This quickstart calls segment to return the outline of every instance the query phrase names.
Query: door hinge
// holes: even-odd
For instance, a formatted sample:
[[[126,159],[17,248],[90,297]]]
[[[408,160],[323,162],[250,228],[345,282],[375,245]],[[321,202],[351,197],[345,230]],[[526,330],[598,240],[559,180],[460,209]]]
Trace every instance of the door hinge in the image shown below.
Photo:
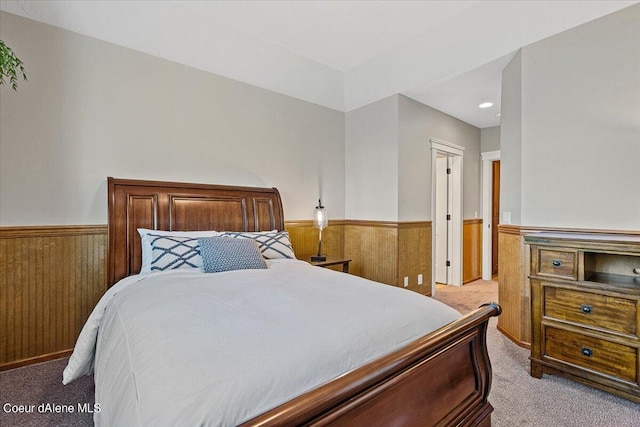
[[[446,172],[447,174],[451,174],[451,168],[447,168]]]
[[[446,266],[449,267],[451,266],[451,262],[450,261],[446,261]]]
[[[451,215],[449,214],[447,214],[446,219],[446,220],[450,221],[448,220],[451,220]]]

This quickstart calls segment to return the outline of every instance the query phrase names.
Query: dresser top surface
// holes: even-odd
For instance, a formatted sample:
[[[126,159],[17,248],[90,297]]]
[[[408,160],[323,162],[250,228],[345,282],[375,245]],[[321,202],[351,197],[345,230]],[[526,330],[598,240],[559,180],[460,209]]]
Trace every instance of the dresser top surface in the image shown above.
[[[559,240],[593,242],[632,244],[640,244],[640,235],[626,234],[583,233],[544,232],[543,232],[534,232],[524,236],[527,243],[549,243],[552,241]]]

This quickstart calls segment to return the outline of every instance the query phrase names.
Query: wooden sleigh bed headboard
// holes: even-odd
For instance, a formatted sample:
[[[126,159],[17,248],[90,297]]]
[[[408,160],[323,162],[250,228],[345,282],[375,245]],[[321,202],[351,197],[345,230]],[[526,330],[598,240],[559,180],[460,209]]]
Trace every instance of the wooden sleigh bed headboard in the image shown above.
[[[108,286],[129,275],[138,273],[141,265],[141,243],[137,229],[142,228],[172,231],[190,231],[209,230],[232,231],[257,231],[284,230],[284,218],[282,202],[277,188],[246,187],[119,179],[108,177]]]

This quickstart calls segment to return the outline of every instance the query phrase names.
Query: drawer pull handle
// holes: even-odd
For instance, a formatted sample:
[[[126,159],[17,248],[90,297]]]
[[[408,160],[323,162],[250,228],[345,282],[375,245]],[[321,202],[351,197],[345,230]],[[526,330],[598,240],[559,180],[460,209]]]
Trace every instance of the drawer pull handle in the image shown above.
[[[583,304],[581,306],[581,311],[586,314],[591,314],[592,312],[592,307],[591,305]]]
[[[593,352],[592,349],[582,346],[581,349],[582,356],[583,355],[587,357],[591,357],[593,356]]]
[[[560,267],[562,264],[563,263],[559,260],[552,260],[552,265],[555,267]]]

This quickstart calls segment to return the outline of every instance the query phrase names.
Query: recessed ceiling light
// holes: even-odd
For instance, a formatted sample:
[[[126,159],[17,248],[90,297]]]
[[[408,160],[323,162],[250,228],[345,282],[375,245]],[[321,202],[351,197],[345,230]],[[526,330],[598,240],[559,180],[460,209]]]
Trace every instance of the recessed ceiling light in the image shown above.
[[[492,102],[484,102],[479,105],[479,108],[486,109],[484,108],[488,108],[494,105],[493,104]]]

